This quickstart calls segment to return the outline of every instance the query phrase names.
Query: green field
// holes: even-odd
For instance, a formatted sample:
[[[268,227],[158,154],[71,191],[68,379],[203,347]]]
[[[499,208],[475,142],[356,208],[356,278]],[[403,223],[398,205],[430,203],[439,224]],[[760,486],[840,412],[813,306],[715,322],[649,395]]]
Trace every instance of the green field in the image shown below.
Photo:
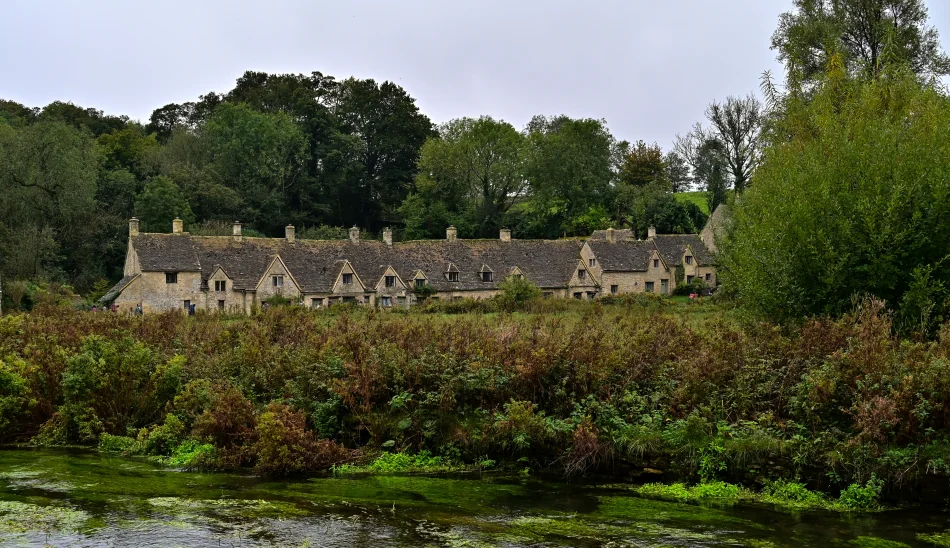
[[[705,214],[709,215],[710,213],[708,206],[707,199],[705,191],[692,191],[688,192],[684,192],[676,193],[675,196],[677,200],[683,203],[693,203],[699,207]]]

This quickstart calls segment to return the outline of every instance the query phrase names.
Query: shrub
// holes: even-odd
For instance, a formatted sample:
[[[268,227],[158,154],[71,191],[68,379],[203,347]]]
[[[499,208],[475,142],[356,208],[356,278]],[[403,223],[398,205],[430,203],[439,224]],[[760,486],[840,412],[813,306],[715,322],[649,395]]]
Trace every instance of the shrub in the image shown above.
[[[878,508],[879,504],[878,499],[883,488],[883,481],[877,478],[873,473],[871,477],[864,485],[857,483],[853,483],[842,491],[838,500],[839,504],[845,508],[857,510],[866,510]]]
[[[217,467],[216,451],[214,446],[210,444],[203,444],[194,440],[186,440],[176,447],[166,462],[171,466],[189,469],[212,469]]]
[[[499,307],[504,310],[515,310],[529,302],[541,298],[541,291],[539,288],[524,277],[508,276],[498,285],[502,292],[494,298]]]
[[[115,436],[106,433],[101,436],[99,441],[98,448],[100,451],[118,453],[128,453],[132,451],[136,445],[136,440],[130,437],[122,436]]]
[[[701,499],[717,498],[720,499],[735,499],[739,498],[740,490],[737,485],[719,481],[701,483],[692,488],[692,493],[694,493],[696,498]]]
[[[258,440],[255,449],[257,460],[255,470],[260,473],[269,474],[290,474],[328,469],[347,460],[347,451],[331,440],[317,440],[313,433],[307,430],[303,413],[281,404],[270,404],[260,417],[257,424]]]

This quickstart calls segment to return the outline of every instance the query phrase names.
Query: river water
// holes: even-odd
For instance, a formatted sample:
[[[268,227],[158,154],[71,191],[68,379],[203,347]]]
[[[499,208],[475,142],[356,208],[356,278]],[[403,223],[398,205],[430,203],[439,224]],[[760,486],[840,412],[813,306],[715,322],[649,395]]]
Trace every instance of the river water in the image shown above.
[[[387,476],[269,480],[241,474],[203,474],[171,470],[151,462],[84,452],[0,449],[0,546],[216,546],[368,547],[609,546],[742,546],[755,547],[848,546],[890,548],[905,546],[931,546],[916,536],[950,530],[950,516],[937,510],[899,510],[869,515],[847,515],[825,512],[791,513],[756,507],[713,507],[654,501],[636,497],[619,487],[561,483],[514,476],[453,477]]]

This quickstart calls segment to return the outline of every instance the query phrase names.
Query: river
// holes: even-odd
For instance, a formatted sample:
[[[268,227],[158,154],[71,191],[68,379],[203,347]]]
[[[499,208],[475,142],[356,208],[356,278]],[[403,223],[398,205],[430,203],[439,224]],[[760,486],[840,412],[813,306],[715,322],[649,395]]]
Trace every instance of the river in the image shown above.
[[[868,515],[808,511],[792,513],[751,506],[713,507],[647,500],[633,496],[621,487],[566,483],[515,476],[452,477],[378,476],[276,480],[238,474],[181,472],[148,461],[103,455],[96,452],[0,449],[0,546],[207,546],[378,547],[666,546],[670,547],[735,546],[757,547],[846,546],[887,548],[934,545],[918,540],[918,533],[939,533],[950,529],[950,516],[937,510],[898,510]]]

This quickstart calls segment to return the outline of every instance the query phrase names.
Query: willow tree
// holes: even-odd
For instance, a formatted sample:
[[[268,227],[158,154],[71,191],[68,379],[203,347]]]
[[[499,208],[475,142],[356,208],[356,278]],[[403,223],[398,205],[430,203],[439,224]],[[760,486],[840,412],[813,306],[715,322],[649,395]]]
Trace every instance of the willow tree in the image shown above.
[[[825,313],[836,314],[849,310],[855,295],[871,295],[887,301],[909,327],[913,323],[934,325],[946,308],[950,275],[942,265],[950,253],[950,154],[950,101],[939,89],[920,81],[911,69],[890,67],[877,77],[852,77],[840,59],[832,59],[830,71],[810,100],[788,98],[779,130],[787,138],[771,143],[756,174],[756,181],[736,203],[731,227],[723,246],[723,278],[744,304],[775,319],[784,320]]]

